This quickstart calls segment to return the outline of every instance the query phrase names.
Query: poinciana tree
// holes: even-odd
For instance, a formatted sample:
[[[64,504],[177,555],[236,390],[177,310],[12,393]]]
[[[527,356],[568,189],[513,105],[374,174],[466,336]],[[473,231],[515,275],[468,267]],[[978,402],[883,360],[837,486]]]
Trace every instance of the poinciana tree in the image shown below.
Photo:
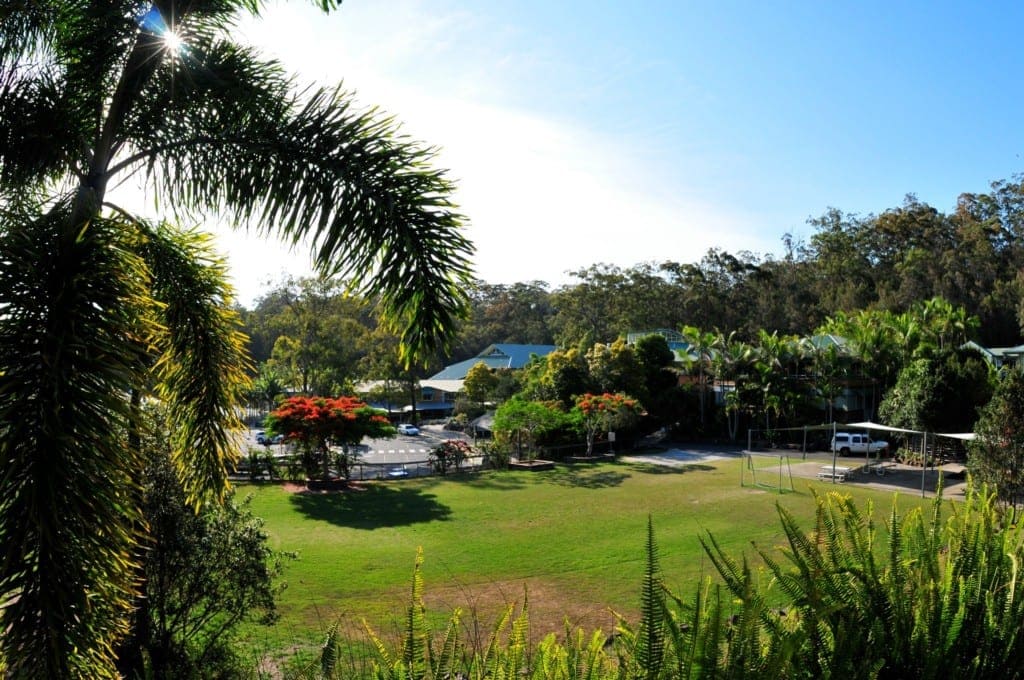
[[[336,398],[318,397],[292,397],[283,401],[266,419],[266,427],[271,432],[285,435],[286,439],[297,443],[310,458],[309,472],[319,467],[322,479],[330,478],[329,466],[331,462],[330,447],[331,443],[343,446],[343,453],[337,462],[343,477],[348,478],[348,461],[349,447],[359,444],[364,437],[380,438],[393,436],[395,431],[381,410],[375,409],[355,397],[341,396]]]
[[[586,436],[587,450],[587,456],[593,455],[593,448],[597,433],[603,431],[608,432],[614,427],[620,427],[628,425],[639,415],[640,409],[639,401],[622,393],[615,394],[607,393],[594,395],[589,393],[577,397],[574,409],[580,414]]]
[[[337,89],[299,89],[279,65],[234,42],[231,30],[240,13],[258,13],[257,0],[108,0],[41,0],[0,4],[0,309],[0,456],[5,463],[0,492],[0,657],[11,675],[113,677],[116,640],[123,635],[139,568],[132,556],[141,534],[136,405],[150,392],[168,403],[174,424],[173,458],[191,502],[226,491],[225,464],[238,455],[231,431],[245,360],[222,271],[199,234],[151,224],[115,205],[115,188],[128,181],[145,185],[169,215],[193,220],[214,212],[295,244],[310,242],[319,271],[352,279],[379,299],[387,320],[399,329],[406,357],[416,358],[445,343],[465,305],[461,289],[468,280],[471,246],[461,233],[445,175],[428,167],[431,152],[399,136],[392,121],[354,107],[352,97]],[[324,11],[336,7],[336,0],[317,0]]]

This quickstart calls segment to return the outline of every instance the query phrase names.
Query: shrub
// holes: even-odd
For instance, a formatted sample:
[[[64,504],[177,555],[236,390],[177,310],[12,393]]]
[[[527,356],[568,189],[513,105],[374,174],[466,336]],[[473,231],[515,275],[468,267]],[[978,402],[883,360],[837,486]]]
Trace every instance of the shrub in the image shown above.
[[[449,470],[460,471],[463,463],[472,452],[472,446],[467,442],[460,440],[446,440],[430,451],[429,461],[434,471],[445,476]]]

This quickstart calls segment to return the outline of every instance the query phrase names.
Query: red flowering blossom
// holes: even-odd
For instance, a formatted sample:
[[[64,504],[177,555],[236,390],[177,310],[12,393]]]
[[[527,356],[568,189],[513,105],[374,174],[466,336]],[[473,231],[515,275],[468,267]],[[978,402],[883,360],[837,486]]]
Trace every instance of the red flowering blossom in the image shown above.
[[[598,395],[587,393],[576,398],[575,409],[581,414],[583,424],[586,434],[588,456],[593,454],[593,446],[596,435],[599,431],[606,431],[619,424],[623,424],[635,416],[639,411],[639,401],[622,393],[613,394],[608,392]]]
[[[285,400],[267,417],[266,426],[271,433],[284,434],[286,439],[298,442],[321,458],[325,477],[327,474],[330,442],[347,447],[359,443],[365,437],[385,437],[394,435],[394,430],[385,416],[356,397],[342,396],[333,398],[325,397],[292,397]]]

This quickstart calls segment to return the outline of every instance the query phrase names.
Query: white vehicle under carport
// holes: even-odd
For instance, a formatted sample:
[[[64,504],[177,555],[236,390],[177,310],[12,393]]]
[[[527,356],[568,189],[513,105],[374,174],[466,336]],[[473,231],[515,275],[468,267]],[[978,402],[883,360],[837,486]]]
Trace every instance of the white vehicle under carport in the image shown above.
[[[885,454],[889,448],[889,443],[879,440],[873,440],[868,434],[836,432],[832,440],[831,450],[844,456],[855,454]]]

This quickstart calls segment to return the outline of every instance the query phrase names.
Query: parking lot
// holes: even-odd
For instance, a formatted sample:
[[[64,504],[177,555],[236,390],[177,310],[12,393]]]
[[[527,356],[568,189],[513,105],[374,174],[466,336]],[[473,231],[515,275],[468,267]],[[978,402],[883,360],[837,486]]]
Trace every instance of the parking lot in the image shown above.
[[[404,476],[421,476],[431,473],[428,460],[431,450],[445,440],[454,439],[469,440],[464,434],[445,430],[439,425],[426,425],[421,427],[418,435],[399,435],[390,439],[366,439],[354,449],[359,456],[358,461],[353,467],[353,477],[357,479],[369,479]],[[259,429],[249,429],[245,439],[245,446],[259,449],[268,448],[275,458],[283,458],[288,455],[288,443],[283,443],[266,446],[257,443],[256,436]]]

